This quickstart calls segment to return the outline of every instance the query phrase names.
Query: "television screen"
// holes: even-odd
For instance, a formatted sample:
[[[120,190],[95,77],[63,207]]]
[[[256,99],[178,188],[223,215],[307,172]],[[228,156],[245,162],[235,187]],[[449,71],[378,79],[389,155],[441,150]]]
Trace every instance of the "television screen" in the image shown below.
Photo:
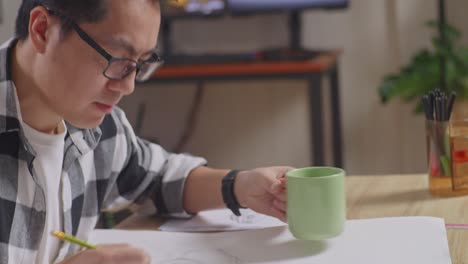
[[[162,1],[163,14],[167,17],[190,16],[204,16],[220,14],[224,14],[226,10],[226,4],[225,0],[173,0],[169,1]],[[180,4],[170,4],[175,2]]]
[[[200,16],[220,15],[228,13],[234,14],[239,13],[249,13],[275,11],[288,10],[311,9],[338,8],[343,8],[347,7],[350,0],[171,0],[169,1],[163,1],[163,11],[164,15],[169,17],[178,16]],[[171,1],[179,4],[171,5]]]
[[[255,12],[262,11],[285,10],[293,10],[315,8],[340,8],[347,7],[348,0],[227,0],[228,8],[233,12]]]

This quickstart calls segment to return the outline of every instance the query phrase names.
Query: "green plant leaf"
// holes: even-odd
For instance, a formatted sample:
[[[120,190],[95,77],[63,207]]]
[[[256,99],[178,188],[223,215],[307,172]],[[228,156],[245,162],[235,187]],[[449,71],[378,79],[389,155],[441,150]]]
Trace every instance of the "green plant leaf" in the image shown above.
[[[447,24],[442,25],[442,31],[445,35],[446,39],[451,43],[453,43],[459,40],[462,36],[461,32],[453,26],[449,24],[445,23]],[[431,21],[426,22],[426,25],[430,28],[437,32],[439,31],[439,23],[436,21],[431,20]]]
[[[457,45],[461,37],[460,31],[454,27],[448,24],[442,25],[442,30],[445,37],[443,40],[438,34],[439,28],[439,24],[435,21],[428,21],[427,26],[436,31],[436,37],[432,38],[433,50],[424,49],[416,53],[411,59],[409,63],[402,67],[398,73],[386,75],[378,87],[378,93],[382,103],[386,103],[396,97],[400,97],[403,101],[416,103],[414,111],[418,113],[421,112],[422,108],[419,98],[428,92],[440,86],[440,69],[441,58],[445,63],[445,73],[448,91],[452,90],[456,91],[459,97],[468,98],[468,47],[461,47]]]

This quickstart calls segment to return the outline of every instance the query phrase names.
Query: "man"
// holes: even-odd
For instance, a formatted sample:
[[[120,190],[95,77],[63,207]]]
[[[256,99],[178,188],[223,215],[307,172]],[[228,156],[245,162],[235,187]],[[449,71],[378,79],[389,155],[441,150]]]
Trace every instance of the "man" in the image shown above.
[[[112,211],[135,205],[147,212],[182,217],[204,210],[226,206],[236,213],[239,207],[245,207],[285,220],[286,201],[284,176],[289,167],[272,167],[238,172],[206,167],[204,158],[168,153],[159,146],[136,137],[123,112],[116,107],[121,98],[133,92],[135,80],[145,81],[161,63],[154,50],[160,23],[160,12],[158,0],[23,0],[17,17],[16,36],[1,47],[0,54],[0,263],[150,263],[145,252],[127,245],[103,245],[94,250],[79,251],[77,247],[60,241],[49,234],[58,229],[85,239],[95,226],[99,213],[105,210]]]

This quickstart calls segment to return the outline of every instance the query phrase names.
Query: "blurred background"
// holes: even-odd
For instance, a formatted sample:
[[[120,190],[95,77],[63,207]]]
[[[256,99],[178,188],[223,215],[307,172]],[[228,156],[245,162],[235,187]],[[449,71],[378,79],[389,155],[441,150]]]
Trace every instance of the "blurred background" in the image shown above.
[[[438,19],[438,0],[351,0],[346,8],[326,10],[313,8],[301,11],[300,22],[301,46],[308,49],[338,49],[343,51],[339,57],[340,98],[344,169],[350,174],[385,174],[426,172],[424,124],[424,116],[413,112],[414,105],[395,99],[384,105],[379,98],[378,88],[386,75],[399,72],[420,49],[431,48],[431,41],[436,32],[425,25],[426,21]],[[298,167],[311,166],[309,108],[306,81],[288,80],[257,80],[215,81],[206,83],[198,114],[187,143],[181,151],[206,157],[212,167],[245,168],[273,165],[289,165]],[[207,17],[171,18],[174,14],[165,14],[171,21],[171,52],[190,54],[216,53],[220,54],[245,53],[288,45],[289,38],[288,15],[284,12],[268,12],[237,15],[219,15]],[[155,81],[144,84],[138,84],[135,93],[121,102],[131,122],[136,126],[140,135],[153,139],[169,150],[173,150],[181,139],[196,92],[196,86],[190,83],[161,84]],[[468,22],[464,11],[468,9],[468,0],[447,0],[446,5],[447,21],[462,32],[461,44],[468,45]],[[1,41],[5,41],[14,34],[14,20],[21,0],[3,0],[0,30]],[[326,137],[327,163],[330,164],[331,148],[330,137]],[[328,100],[324,99],[322,104],[327,109]],[[330,129],[325,129],[325,135],[332,135]],[[162,53],[164,40],[160,39]],[[325,123],[331,118],[325,114]]]

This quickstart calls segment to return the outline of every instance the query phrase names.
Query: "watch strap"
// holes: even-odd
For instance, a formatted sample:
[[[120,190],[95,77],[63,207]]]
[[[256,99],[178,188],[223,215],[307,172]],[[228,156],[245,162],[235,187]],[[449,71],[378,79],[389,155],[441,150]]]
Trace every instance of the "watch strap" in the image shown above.
[[[235,195],[234,191],[234,187],[235,179],[237,175],[239,172],[239,170],[231,170],[223,177],[222,182],[222,192],[223,200],[226,205],[236,216],[240,216],[241,214],[239,209],[241,208]]]

